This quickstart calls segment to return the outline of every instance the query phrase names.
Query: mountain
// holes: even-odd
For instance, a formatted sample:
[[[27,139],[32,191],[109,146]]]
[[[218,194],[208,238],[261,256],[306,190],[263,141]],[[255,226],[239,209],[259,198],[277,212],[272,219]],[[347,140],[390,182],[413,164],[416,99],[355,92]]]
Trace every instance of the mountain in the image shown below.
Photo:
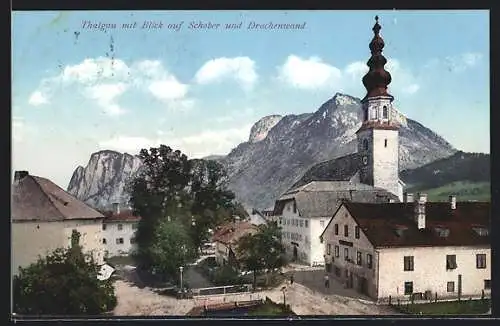
[[[125,190],[126,183],[131,177],[135,176],[142,164],[141,160],[137,157],[126,153],[123,154],[118,152],[108,150],[104,150],[92,154],[90,159],[86,167],[78,166],[74,172],[68,186],[67,191],[77,198],[96,208],[105,208],[110,204],[116,202],[124,204],[129,200]]]
[[[403,170],[400,175],[402,179],[407,185],[408,188],[420,189],[425,188],[437,188],[453,182],[461,181],[476,182],[490,182],[490,155],[482,153],[469,153],[458,151],[453,155],[430,163],[415,169]]]
[[[491,197],[490,170],[491,166],[489,154],[477,153],[466,153],[460,151],[449,157],[435,161],[418,168],[409,170],[402,171],[401,176],[403,180],[407,183],[408,192],[423,192],[428,194],[429,200],[438,201],[448,200],[448,196],[452,194],[456,195],[458,200],[469,200],[490,201]]]
[[[429,200],[447,200],[449,195],[454,194],[464,200],[488,200],[490,195],[490,158],[489,154],[477,153],[467,153],[459,151],[454,154],[413,169],[408,169],[400,172],[401,179],[406,183],[406,191],[415,193],[420,191],[428,194]],[[304,184],[311,180],[329,180],[332,176],[333,166],[339,166],[338,160],[330,160],[313,165],[296,184]]]
[[[239,145],[226,156],[223,161],[227,168],[229,176],[229,187],[237,194],[237,198],[249,207],[266,208],[273,204],[274,200],[298,181],[313,165],[357,152],[356,132],[359,128],[362,120],[362,112],[360,99],[338,93],[321,106],[316,112],[297,115],[287,115],[279,119],[278,123],[269,130],[266,137],[257,142],[246,142]],[[440,136],[417,122],[401,115],[395,110],[394,114],[398,114],[401,125],[400,134],[400,169],[412,169],[453,154],[457,151]]]
[[[251,130],[248,141],[240,144],[226,156],[213,158],[225,165],[228,173],[229,188],[235,192],[238,200],[248,207],[264,209],[272,205],[275,199],[297,182],[314,165],[356,152],[357,146],[355,133],[361,125],[362,113],[360,99],[338,93],[326,102],[315,112],[296,115],[273,115],[264,117],[255,123]],[[68,190],[80,199],[93,203],[104,203],[114,198],[126,198],[120,191],[123,187],[122,183],[138,169],[139,161],[134,160],[133,167],[123,171],[119,167],[124,159],[119,155],[130,155],[117,153],[104,159],[99,156],[100,152],[92,155],[87,168],[78,167],[75,171]],[[440,136],[413,120],[405,118],[396,110],[391,114],[397,114],[401,123],[400,136],[400,169],[412,169],[453,154],[457,151]],[[117,160],[119,163],[111,163],[110,159]]]

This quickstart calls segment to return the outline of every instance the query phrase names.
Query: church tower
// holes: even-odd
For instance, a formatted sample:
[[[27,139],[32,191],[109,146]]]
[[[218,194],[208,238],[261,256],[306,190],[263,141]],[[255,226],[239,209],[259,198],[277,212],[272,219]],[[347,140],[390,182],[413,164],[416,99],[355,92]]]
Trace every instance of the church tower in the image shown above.
[[[399,144],[398,133],[399,125],[396,120],[392,106],[394,97],[387,92],[387,88],[391,81],[391,75],[384,67],[387,61],[382,52],[385,44],[380,35],[381,27],[378,22],[378,16],[375,16],[376,21],[373,28],[374,36],[369,45],[371,56],[367,63],[369,70],[362,80],[367,92],[366,96],[362,99],[363,119],[361,127],[357,132],[358,150],[360,161],[360,182],[382,188],[396,195],[402,201],[403,192],[402,185],[399,179]]]

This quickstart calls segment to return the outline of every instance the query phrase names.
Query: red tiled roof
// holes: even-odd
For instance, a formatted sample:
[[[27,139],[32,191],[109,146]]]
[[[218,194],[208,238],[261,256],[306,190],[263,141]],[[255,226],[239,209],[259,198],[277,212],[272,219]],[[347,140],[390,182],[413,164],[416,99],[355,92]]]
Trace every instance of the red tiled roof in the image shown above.
[[[247,234],[249,234],[257,231],[258,227],[248,222],[240,222],[238,223],[229,223],[223,226],[219,229],[215,231],[212,240],[215,242],[220,242],[226,244],[233,244],[237,242],[240,238]]]
[[[126,210],[122,210],[117,214],[111,211],[108,211],[104,213],[105,218],[104,222],[110,223],[111,222],[135,222],[139,221],[142,217],[134,215],[132,210],[128,209]]]
[[[48,221],[54,221],[72,219],[97,219],[105,217],[102,214],[71,195],[48,179],[36,176],[26,175],[21,179],[15,181],[11,188],[12,195],[11,200],[11,217],[13,221],[27,221],[31,220]]]
[[[375,204],[345,202],[345,206],[372,244],[376,247],[436,246],[489,246],[491,242],[489,236],[480,236],[472,229],[476,224],[489,229],[490,225],[490,203],[474,202],[461,202],[456,204],[456,209],[452,210],[449,203],[443,202],[426,202],[426,229],[419,230],[416,223],[413,219],[414,209],[414,203],[397,203]],[[441,237],[434,229],[438,227],[449,229],[449,234],[445,237]],[[403,226],[408,228],[399,236],[395,231]]]

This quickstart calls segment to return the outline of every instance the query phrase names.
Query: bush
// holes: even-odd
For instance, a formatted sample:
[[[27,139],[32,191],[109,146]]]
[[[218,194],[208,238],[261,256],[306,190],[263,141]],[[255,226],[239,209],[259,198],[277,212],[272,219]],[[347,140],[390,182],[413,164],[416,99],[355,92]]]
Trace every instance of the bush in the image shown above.
[[[238,272],[233,268],[230,266],[226,265],[218,269],[213,273],[212,282],[216,285],[220,286],[236,284],[240,284],[244,283],[244,280],[240,277]]]
[[[102,314],[111,310],[116,306],[117,301],[111,280],[99,281],[97,277],[100,268],[89,255],[84,255],[77,244],[71,248],[63,249],[57,249],[46,257],[40,257],[38,261],[25,268],[19,268],[19,274],[14,276],[13,289],[14,312],[23,315],[94,315]]]

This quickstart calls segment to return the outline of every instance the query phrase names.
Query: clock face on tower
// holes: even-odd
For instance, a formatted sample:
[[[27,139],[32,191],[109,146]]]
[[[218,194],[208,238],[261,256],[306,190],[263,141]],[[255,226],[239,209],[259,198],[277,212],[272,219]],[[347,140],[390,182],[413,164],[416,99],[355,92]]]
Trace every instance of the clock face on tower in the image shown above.
[[[362,159],[363,164],[366,165],[367,165],[368,161],[368,160],[367,156],[363,156]]]

